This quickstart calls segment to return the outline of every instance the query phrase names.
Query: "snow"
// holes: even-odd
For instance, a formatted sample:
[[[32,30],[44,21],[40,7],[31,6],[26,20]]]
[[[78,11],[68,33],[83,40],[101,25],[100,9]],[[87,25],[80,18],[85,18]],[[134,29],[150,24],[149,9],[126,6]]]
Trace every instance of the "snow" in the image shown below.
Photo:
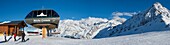
[[[155,3],[155,4],[145,11],[139,13],[133,16],[129,19],[127,20],[123,23],[119,25],[114,27],[115,26],[107,28],[106,28],[100,31],[95,37],[96,38],[103,38],[113,36],[127,35],[132,34],[137,34],[147,32],[155,31],[159,31],[170,30],[169,23],[170,25],[170,20],[169,22],[170,17],[170,13],[168,9],[164,7],[158,2]]]
[[[124,22],[124,19],[123,21],[121,20],[117,20],[121,18],[117,18],[110,20],[104,18],[100,18],[90,17],[86,19],[77,20],[73,20],[69,19],[65,20],[61,20],[60,23],[59,28],[56,30],[59,30],[60,34],[59,37],[66,37],[64,36],[69,37],[71,37],[85,39],[91,39],[101,30],[107,27],[111,26],[115,26]]]
[[[59,24],[59,28],[55,29],[52,30],[57,30],[54,32],[59,32],[61,33],[53,36],[64,37],[79,38],[80,39],[91,39],[98,34],[99,31],[105,28],[118,25],[118,24],[122,24],[126,19],[123,18],[123,19],[119,17],[114,18],[110,20],[109,20],[105,18],[99,18],[91,17],[87,18],[84,18],[80,20],[73,20],[71,19],[61,20]],[[42,32],[38,29],[33,27],[26,27],[25,30],[28,31],[35,32],[40,31],[40,33]],[[31,34],[25,34],[28,35],[33,35]]]
[[[11,40],[8,42],[4,43],[0,43],[0,45],[31,45],[29,44],[34,45],[170,45],[169,40],[170,42],[170,35],[169,37],[170,31],[154,31],[156,32],[152,32],[137,34],[123,36],[113,37],[98,39],[72,39],[68,38],[56,37],[50,37],[43,39],[42,40],[41,36],[26,36],[31,39],[30,40],[26,42],[22,43],[17,43],[20,41],[15,42],[12,40]]]
[[[128,16],[132,16],[131,18],[127,20],[124,18],[122,18],[118,17],[124,14],[118,13],[114,13],[118,15],[112,18],[114,19],[109,20],[104,18],[100,18],[90,17],[85,19],[77,20],[70,20],[72,19],[62,20],[61,19],[60,24],[58,29],[56,29],[58,33],[59,31],[60,33],[60,34],[50,37],[48,37],[44,39],[41,38],[41,36],[28,36],[25,38],[30,38],[30,40],[26,42],[22,43],[17,43],[20,41],[14,42],[15,41],[11,41],[4,43],[1,44],[4,45],[15,45],[13,44],[20,45],[29,45],[27,44],[36,45],[73,45],[170,45],[169,40],[170,42],[170,35],[169,37],[170,31],[170,14],[169,10],[161,5],[160,3],[156,2],[157,3],[153,4],[154,5],[145,11],[141,12],[137,14],[133,13],[134,15],[128,14]],[[1,41],[3,41],[3,36],[0,36]],[[70,39],[72,38],[79,38],[77,39]],[[64,38],[66,37],[71,37],[69,38]]]
[[[5,22],[1,22],[0,24],[10,23],[12,21],[3,21]]]
[[[69,37],[73,38],[86,39],[91,39],[95,37],[98,33],[99,32],[101,32],[99,31],[105,28],[110,27],[111,27],[124,23],[126,20],[126,18],[122,18],[121,16],[131,16],[137,13],[135,12],[132,13],[126,12],[121,13],[123,12],[113,12],[112,16],[113,15],[114,16],[113,19],[99,18],[94,17],[84,18],[80,20],[73,20],[71,19],[61,20],[59,24],[59,28],[57,29],[52,29],[54,30],[58,33],[59,32],[61,33],[54,36],[63,37]],[[35,27],[30,27],[32,28],[26,28],[26,32],[27,31],[35,32],[36,30],[36,29],[31,29]],[[26,34],[29,35],[31,34]],[[37,30],[38,31],[38,28]]]

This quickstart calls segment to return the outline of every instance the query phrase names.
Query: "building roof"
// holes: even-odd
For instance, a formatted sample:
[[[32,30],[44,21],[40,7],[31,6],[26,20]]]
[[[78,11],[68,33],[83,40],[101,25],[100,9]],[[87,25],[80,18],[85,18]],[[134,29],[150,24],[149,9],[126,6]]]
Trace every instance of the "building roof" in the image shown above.
[[[28,18],[47,18],[56,17],[60,17],[57,12],[53,11],[55,10],[48,9],[50,10],[46,9],[48,10],[34,10],[29,13],[25,18],[25,19]]]
[[[0,25],[16,25],[24,23],[25,26],[27,26],[25,22],[22,20],[18,21],[4,21],[0,22]]]

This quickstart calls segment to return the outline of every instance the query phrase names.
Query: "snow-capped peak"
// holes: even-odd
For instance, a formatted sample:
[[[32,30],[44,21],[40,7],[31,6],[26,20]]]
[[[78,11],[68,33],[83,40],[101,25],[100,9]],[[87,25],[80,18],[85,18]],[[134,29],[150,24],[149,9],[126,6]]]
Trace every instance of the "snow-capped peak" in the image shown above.
[[[169,10],[163,6],[162,7],[161,3],[157,2],[156,3],[155,2],[151,8],[148,8],[150,9],[146,11],[154,11],[155,12],[156,10],[156,13],[160,13],[159,14],[164,12],[168,12],[169,14]]]
[[[142,17],[145,18],[145,20],[150,20],[152,18],[158,17],[158,15],[162,17],[166,17],[169,16],[168,14],[170,14],[168,9],[162,6],[159,2],[154,3],[153,6],[144,12],[142,13],[140,13],[140,15],[142,14],[143,16],[140,17]],[[143,17],[144,16],[144,17]]]
[[[139,13],[138,14],[133,16],[122,24],[114,27],[112,29],[108,28],[105,29],[100,31],[96,37],[94,38],[99,38],[112,36],[123,35],[138,33],[141,33],[151,31],[155,31],[159,30],[159,31],[163,30],[170,29],[170,13],[168,9],[164,7],[158,2],[154,3],[152,7],[151,7],[147,10],[143,12]],[[110,30],[107,30],[108,29]]]
[[[161,8],[163,8],[163,6],[158,2],[154,3],[153,5],[156,9]]]

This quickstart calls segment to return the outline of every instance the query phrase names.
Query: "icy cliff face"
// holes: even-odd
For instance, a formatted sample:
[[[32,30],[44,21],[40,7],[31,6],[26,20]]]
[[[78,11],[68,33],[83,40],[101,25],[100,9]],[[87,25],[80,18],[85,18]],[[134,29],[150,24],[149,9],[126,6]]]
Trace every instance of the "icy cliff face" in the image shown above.
[[[96,38],[100,38],[113,36],[124,35],[137,33],[141,33],[151,31],[160,31],[169,29],[170,17],[170,13],[168,9],[164,7],[158,2],[155,3],[148,9],[147,10],[137,14],[133,16],[122,24],[111,28],[110,30],[110,28],[106,28],[100,31],[95,37]]]

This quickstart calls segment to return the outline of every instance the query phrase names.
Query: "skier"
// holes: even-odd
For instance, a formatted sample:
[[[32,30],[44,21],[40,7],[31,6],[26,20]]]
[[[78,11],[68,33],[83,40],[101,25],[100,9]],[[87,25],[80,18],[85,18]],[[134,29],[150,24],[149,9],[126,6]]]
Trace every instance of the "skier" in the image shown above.
[[[25,42],[25,34],[23,30],[22,35],[22,42]]]
[[[13,33],[14,37],[14,41],[16,41],[16,35],[17,35],[14,31]]]
[[[4,32],[4,36],[5,42],[7,41],[6,36],[6,32]]]

